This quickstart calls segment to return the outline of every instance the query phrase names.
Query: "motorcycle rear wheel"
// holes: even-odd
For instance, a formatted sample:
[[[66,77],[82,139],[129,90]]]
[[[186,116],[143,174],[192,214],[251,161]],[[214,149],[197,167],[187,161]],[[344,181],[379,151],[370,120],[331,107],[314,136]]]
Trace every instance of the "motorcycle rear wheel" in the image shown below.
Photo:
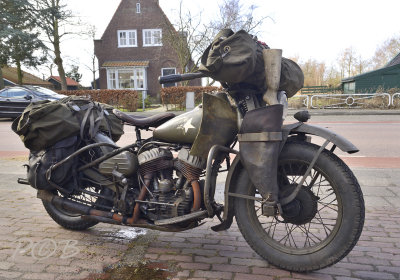
[[[90,219],[82,219],[82,215],[75,213],[46,201],[42,201],[44,208],[51,218],[58,224],[67,229],[79,231],[85,230],[98,224],[98,222]],[[104,207],[111,207],[113,203],[108,200],[80,192],[68,196],[68,199],[90,206],[95,206],[94,209],[100,209],[108,212],[111,209],[103,209]],[[93,161],[113,149],[106,147],[95,148],[88,151],[82,156],[86,158],[86,162]],[[86,186],[79,186],[86,190],[106,196],[112,196],[112,190],[99,186],[93,186],[90,184]],[[102,140],[98,140],[95,142],[107,142],[108,139],[111,144],[112,140],[104,136],[99,135],[96,137],[103,137]],[[65,196],[56,190],[53,190],[53,194],[60,196]]]
[[[263,216],[261,203],[255,200],[239,198],[235,198],[235,215],[239,229],[250,246],[261,256],[271,264],[289,271],[306,272],[321,269],[339,261],[349,253],[357,242],[361,234],[364,222],[365,210],[362,192],[356,178],[344,162],[331,152],[324,150],[320,156],[298,195],[294,201],[283,208],[283,213],[274,217]],[[319,148],[317,145],[304,142],[288,142],[280,154],[278,168],[278,181],[281,192],[290,193],[301,179]],[[261,197],[250,181],[246,172],[242,172],[239,178],[238,193],[252,196]]]
[[[82,219],[82,215],[78,214],[62,208],[49,202],[42,201],[44,207],[46,211],[53,220],[58,224],[63,227],[67,229],[74,230],[78,231],[85,230],[99,223],[95,221]],[[54,191],[54,194],[61,196],[57,191]]]

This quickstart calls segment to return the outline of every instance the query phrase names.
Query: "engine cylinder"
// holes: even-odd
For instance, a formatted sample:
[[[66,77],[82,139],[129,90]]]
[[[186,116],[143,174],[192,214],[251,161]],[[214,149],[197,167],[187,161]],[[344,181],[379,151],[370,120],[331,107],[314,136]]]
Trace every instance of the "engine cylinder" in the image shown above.
[[[138,160],[140,167],[140,172],[143,177],[146,174],[161,170],[172,167],[173,163],[172,161],[173,157],[172,152],[169,150],[161,148],[155,148],[148,151],[143,152],[138,156]]]
[[[203,168],[205,165],[205,161],[203,160],[199,157],[191,155],[189,150],[184,148],[180,150],[178,156],[177,169],[182,172],[182,173],[189,181],[198,180],[202,172]]]

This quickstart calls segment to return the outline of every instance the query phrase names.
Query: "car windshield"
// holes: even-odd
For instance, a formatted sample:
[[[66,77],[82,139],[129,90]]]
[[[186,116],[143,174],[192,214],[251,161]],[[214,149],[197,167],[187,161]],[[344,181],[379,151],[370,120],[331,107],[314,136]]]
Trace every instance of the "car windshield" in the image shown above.
[[[57,93],[49,89],[40,87],[35,87],[31,90],[34,90],[38,95],[43,96],[50,96],[57,97],[58,95]]]

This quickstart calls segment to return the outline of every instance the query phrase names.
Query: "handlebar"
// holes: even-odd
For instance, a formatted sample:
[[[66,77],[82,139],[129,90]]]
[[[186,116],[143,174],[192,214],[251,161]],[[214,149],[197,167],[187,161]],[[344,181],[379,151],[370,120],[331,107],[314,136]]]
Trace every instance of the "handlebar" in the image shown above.
[[[195,72],[197,73],[178,74],[174,74],[165,76],[160,76],[159,79],[158,78],[160,84],[171,83],[173,83],[187,80],[191,80],[204,77],[207,77],[207,75],[203,73],[199,72]]]

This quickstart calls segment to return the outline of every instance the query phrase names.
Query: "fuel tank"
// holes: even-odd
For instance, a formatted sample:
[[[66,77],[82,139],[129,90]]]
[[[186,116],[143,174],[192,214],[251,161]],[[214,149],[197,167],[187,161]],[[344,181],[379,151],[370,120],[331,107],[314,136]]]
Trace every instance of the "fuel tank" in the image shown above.
[[[199,131],[203,114],[203,109],[201,104],[192,110],[186,113],[180,115],[170,120],[158,127],[153,131],[153,135],[154,139],[155,139],[167,142],[182,144],[191,144],[194,142]]]
[[[168,142],[183,144],[193,144],[189,154],[197,156],[202,158],[206,158],[210,149],[213,145],[222,145],[226,146],[232,143],[238,131],[236,110],[231,105],[225,93],[207,94],[203,94],[203,105],[198,106],[193,110],[172,119],[155,129],[153,135],[155,139]]]

